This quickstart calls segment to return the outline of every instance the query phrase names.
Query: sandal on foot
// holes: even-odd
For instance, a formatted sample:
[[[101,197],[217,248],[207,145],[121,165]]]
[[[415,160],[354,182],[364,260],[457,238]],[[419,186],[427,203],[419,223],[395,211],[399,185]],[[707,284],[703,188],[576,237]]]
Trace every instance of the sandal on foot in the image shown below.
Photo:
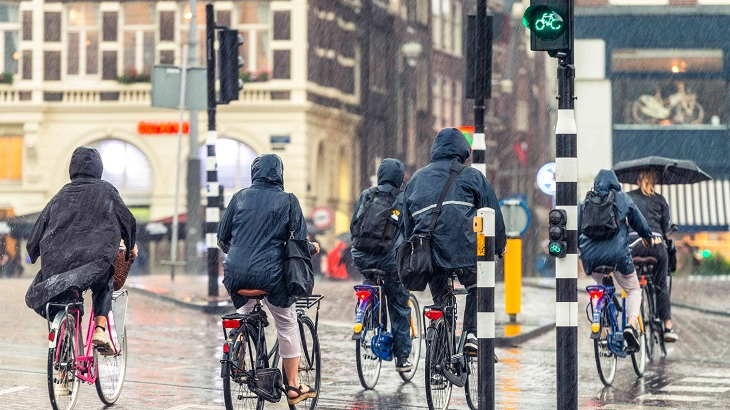
[[[313,398],[317,396],[317,392],[309,386],[309,391],[303,393],[301,390],[303,386],[301,384],[298,388],[291,386],[286,386],[287,396],[287,400],[289,405],[295,405],[309,398]],[[288,392],[290,391],[296,392],[299,395],[295,397],[289,397]]]

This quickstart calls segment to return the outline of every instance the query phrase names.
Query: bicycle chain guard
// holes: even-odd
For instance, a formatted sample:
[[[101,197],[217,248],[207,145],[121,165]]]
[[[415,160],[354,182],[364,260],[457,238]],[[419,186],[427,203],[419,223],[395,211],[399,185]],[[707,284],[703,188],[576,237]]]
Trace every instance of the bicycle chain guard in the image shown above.
[[[371,349],[376,356],[382,360],[389,361],[393,360],[392,352],[392,348],[393,338],[391,333],[378,328],[373,336],[371,340]]]

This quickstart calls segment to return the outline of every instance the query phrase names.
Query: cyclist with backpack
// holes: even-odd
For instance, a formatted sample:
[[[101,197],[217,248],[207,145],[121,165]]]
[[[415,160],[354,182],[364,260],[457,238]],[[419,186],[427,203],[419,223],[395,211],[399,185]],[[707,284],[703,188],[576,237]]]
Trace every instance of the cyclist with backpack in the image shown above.
[[[400,188],[404,179],[404,165],[400,160],[385,158],[378,169],[378,186],[363,191],[355,207],[350,227],[353,241],[352,246],[352,254],[356,267],[361,270],[368,269],[379,269],[389,275],[383,286],[388,302],[388,309],[392,325],[393,339],[392,353],[396,360],[396,372],[407,372],[413,370],[413,364],[408,361],[412,346],[409,326],[410,310],[408,306],[409,294],[402,284],[398,275],[395,259],[397,246],[404,240],[399,222],[403,206],[403,194]]]
[[[578,247],[585,272],[593,278],[598,284],[602,284],[604,275],[592,272],[594,268],[603,265],[615,267],[613,276],[623,290],[627,291],[626,306],[628,325],[624,332],[624,337],[631,348],[639,349],[638,317],[642,297],[639,283],[628,243],[628,230],[629,226],[638,233],[646,247],[650,247],[652,235],[646,220],[629,196],[622,192],[616,174],[611,170],[601,170],[595,178],[593,190],[587,193],[585,201],[581,204],[578,216]]]

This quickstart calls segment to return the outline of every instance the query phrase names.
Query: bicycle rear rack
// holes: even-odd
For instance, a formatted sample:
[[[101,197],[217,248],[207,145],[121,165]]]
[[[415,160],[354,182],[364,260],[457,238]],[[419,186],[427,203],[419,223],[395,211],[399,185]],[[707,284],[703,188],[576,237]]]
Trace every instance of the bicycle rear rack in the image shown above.
[[[314,323],[315,333],[319,332],[318,331],[318,323],[320,306],[321,300],[325,297],[322,295],[317,294],[298,299],[295,304],[297,310],[303,312],[311,308],[316,305],[316,311]]]

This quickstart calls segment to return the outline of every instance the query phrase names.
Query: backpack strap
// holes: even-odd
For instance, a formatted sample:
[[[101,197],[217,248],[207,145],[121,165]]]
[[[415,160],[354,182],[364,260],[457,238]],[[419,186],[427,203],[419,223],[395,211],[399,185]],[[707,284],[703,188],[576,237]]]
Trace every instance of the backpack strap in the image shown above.
[[[293,199],[293,195],[290,193],[288,194],[289,198],[290,205],[289,216],[289,220],[287,224],[287,229],[289,233],[289,239],[294,239],[295,229],[294,224],[294,220]]]
[[[433,212],[431,221],[428,228],[429,236],[435,228],[437,220],[440,214],[442,209],[443,203],[447,194],[457,175],[461,173],[466,166],[458,161],[454,161],[449,170],[450,176],[440,194],[436,207]]]

